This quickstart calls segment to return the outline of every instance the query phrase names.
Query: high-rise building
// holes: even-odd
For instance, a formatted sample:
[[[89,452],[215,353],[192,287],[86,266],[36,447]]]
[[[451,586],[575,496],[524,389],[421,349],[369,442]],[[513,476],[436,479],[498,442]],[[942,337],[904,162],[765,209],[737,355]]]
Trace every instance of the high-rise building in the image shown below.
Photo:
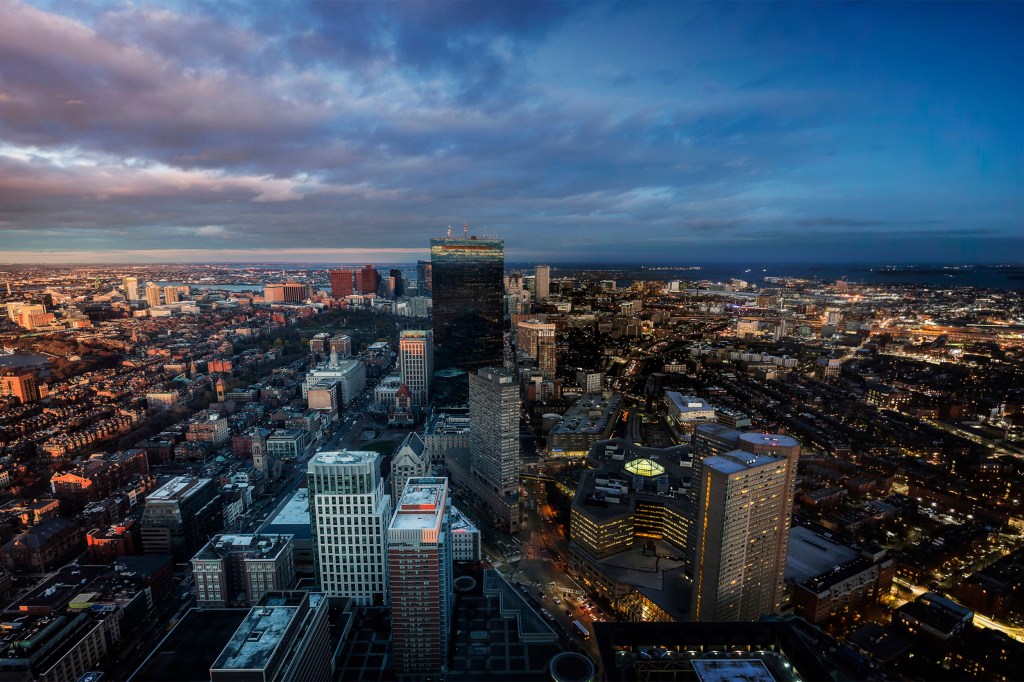
[[[550,267],[546,265],[537,265],[535,269],[535,281],[534,285],[535,291],[535,300],[540,301],[546,300],[550,294],[549,288],[550,276]]]
[[[404,279],[400,269],[391,269],[389,273],[392,283],[391,290],[392,288],[392,294],[395,299],[405,295]]]
[[[513,532],[518,531],[519,525],[518,490],[520,461],[519,416],[520,411],[519,388],[513,373],[501,367],[485,367],[469,375],[470,421],[470,457],[471,475],[477,488],[499,522]]]
[[[161,287],[154,283],[149,283],[145,289],[145,294],[148,307],[158,307],[161,303]]]
[[[167,304],[179,302],[180,298],[180,294],[178,288],[174,286],[167,286],[163,288],[164,299]]]
[[[281,284],[267,284],[264,288],[264,300],[269,303],[278,302],[300,302],[310,298],[311,294],[309,285],[292,282]]]
[[[329,272],[332,296],[333,298],[338,299],[344,298],[353,294],[354,275],[352,270],[340,269]]]
[[[432,265],[431,261],[418,260],[417,265],[417,292],[419,296],[430,296],[432,293]]]
[[[393,655],[398,672],[441,673],[446,666],[453,600],[453,560],[447,478],[409,478],[396,507],[396,511],[388,529],[388,557],[390,580]]]
[[[307,468],[310,521],[316,572],[321,590],[331,596],[350,597],[357,606],[382,605],[387,603],[386,535],[391,513],[391,498],[385,491],[380,469],[380,455],[374,452],[354,451],[320,452],[310,459]]]
[[[786,488],[790,463],[786,458],[735,450],[722,455],[706,458],[701,468],[701,478],[696,480],[694,500],[697,514],[695,567],[691,600],[692,618],[697,621],[754,621],[765,615],[777,613],[780,609],[790,521],[785,500],[792,499],[792,491]]]
[[[716,422],[705,422],[695,427],[693,434],[691,481],[692,479],[691,499],[695,501],[698,493],[697,487],[703,478],[703,462],[710,457],[719,456],[735,450],[741,450],[754,454],[763,454],[785,458],[792,464],[787,470],[786,497],[783,501],[786,506],[784,514],[788,528],[792,511],[794,483],[801,447],[799,441],[787,435],[767,434],[755,432],[744,432]],[[697,504],[692,504],[686,556],[692,570],[696,575],[697,527],[699,523]],[[785,552],[781,558],[785,561]]]
[[[126,299],[131,303],[137,303],[139,300],[139,287],[138,278],[133,276],[127,276],[123,278],[123,286]]]
[[[517,325],[518,349],[523,353],[537,360],[539,370],[544,377],[550,379],[555,377],[556,367],[556,347],[555,343],[556,327],[555,323],[547,323],[535,319],[519,321]]]
[[[363,294],[372,293],[377,293],[380,282],[380,277],[375,267],[370,264],[366,264],[362,269],[355,271],[355,286],[358,292]]]
[[[399,336],[399,367],[403,382],[407,385],[412,395],[413,405],[423,408],[429,403],[430,391],[432,383],[434,358],[433,343],[433,332],[429,330],[402,330]]]
[[[31,373],[24,373],[22,374],[4,375],[0,377],[0,396],[12,396],[18,399],[21,404],[26,404],[41,399],[38,381],[35,375]]]
[[[436,366],[438,370],[456,369],[468,372],[484,367],[503,365],[503,333],[504,329],[503,298],[504,240],[467,238],[436,238],[431,240],[432,283],[433,289],[433,324]]]

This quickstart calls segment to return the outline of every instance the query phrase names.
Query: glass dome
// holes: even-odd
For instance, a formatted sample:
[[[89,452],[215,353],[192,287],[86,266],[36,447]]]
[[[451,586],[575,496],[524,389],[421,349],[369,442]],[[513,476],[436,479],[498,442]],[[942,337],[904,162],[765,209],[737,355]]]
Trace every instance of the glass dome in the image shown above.
[[[637,458],[625,464],[625,469],[629,472],[636,475],[641,475],[647,477],[659,476],[665,474],[665,468],[656,462],[645,458]]]

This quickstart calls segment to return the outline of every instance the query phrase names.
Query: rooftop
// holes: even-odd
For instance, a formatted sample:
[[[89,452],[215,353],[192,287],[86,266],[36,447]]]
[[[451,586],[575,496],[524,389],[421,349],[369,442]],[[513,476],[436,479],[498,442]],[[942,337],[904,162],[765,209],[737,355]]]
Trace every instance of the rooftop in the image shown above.
[[[736,474],[780,461],[780,458],[763,455],[755,455],[744,451],[736,450],[720,456],[712,457],[705,459],[703,464],[706,469],[712,469],[728,475]]]
[[[851,547],[835,542],[803,526],[793,526],[790,531],[785,575],[786,579],[798,583],[823,574],[851,561],[859,556],[859,552]]]
[[[177,476],[150,494],[146,499],[147,503],[153,501],[164,501],[183,500],[212,480],[208,478],[197,478],[189,476]]]
[[[368,451],[326,451],[315,454],[310,460],[311,463],[331,465],[354,464],[362,464],[371,463],[379,456],[376,452]]]
[[[692,661],[693,668],[701,682],[776,682],[774,677],[760,660],[756,659],[701,659]]]
[[[253,607],[232,636],[212,667],[218,669],[257,670],[266,668],[274,651],[284,638],[289,625],[299,610],[298,606],[275,605]]]

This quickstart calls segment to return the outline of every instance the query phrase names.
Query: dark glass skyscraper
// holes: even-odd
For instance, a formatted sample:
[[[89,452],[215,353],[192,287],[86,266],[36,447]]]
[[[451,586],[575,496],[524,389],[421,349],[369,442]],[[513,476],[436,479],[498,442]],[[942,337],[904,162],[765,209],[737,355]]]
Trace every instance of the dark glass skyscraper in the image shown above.
[[[470,372],[482,367],[503,365],[503,288],[504,254],[503,240],[469,238],[436,238],[431,240],[431,256],[433,300],[433,332],[435,348],[435,368],[439,371],[455,369]]]

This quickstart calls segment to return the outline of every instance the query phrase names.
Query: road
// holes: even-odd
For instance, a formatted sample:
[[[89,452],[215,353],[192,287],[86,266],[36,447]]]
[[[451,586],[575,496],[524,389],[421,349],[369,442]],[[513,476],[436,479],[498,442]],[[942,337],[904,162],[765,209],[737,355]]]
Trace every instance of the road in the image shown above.
[[[989,617],[975,612],[973,622],[975,626],[999,631],[1020,642],[1024,643],[1024,627],[1015,626],[995,620]],[[898,577],[894,579],[894,583],[911,591],[913,599],[923,594],[932,591],[922,586],[912,584]]]

